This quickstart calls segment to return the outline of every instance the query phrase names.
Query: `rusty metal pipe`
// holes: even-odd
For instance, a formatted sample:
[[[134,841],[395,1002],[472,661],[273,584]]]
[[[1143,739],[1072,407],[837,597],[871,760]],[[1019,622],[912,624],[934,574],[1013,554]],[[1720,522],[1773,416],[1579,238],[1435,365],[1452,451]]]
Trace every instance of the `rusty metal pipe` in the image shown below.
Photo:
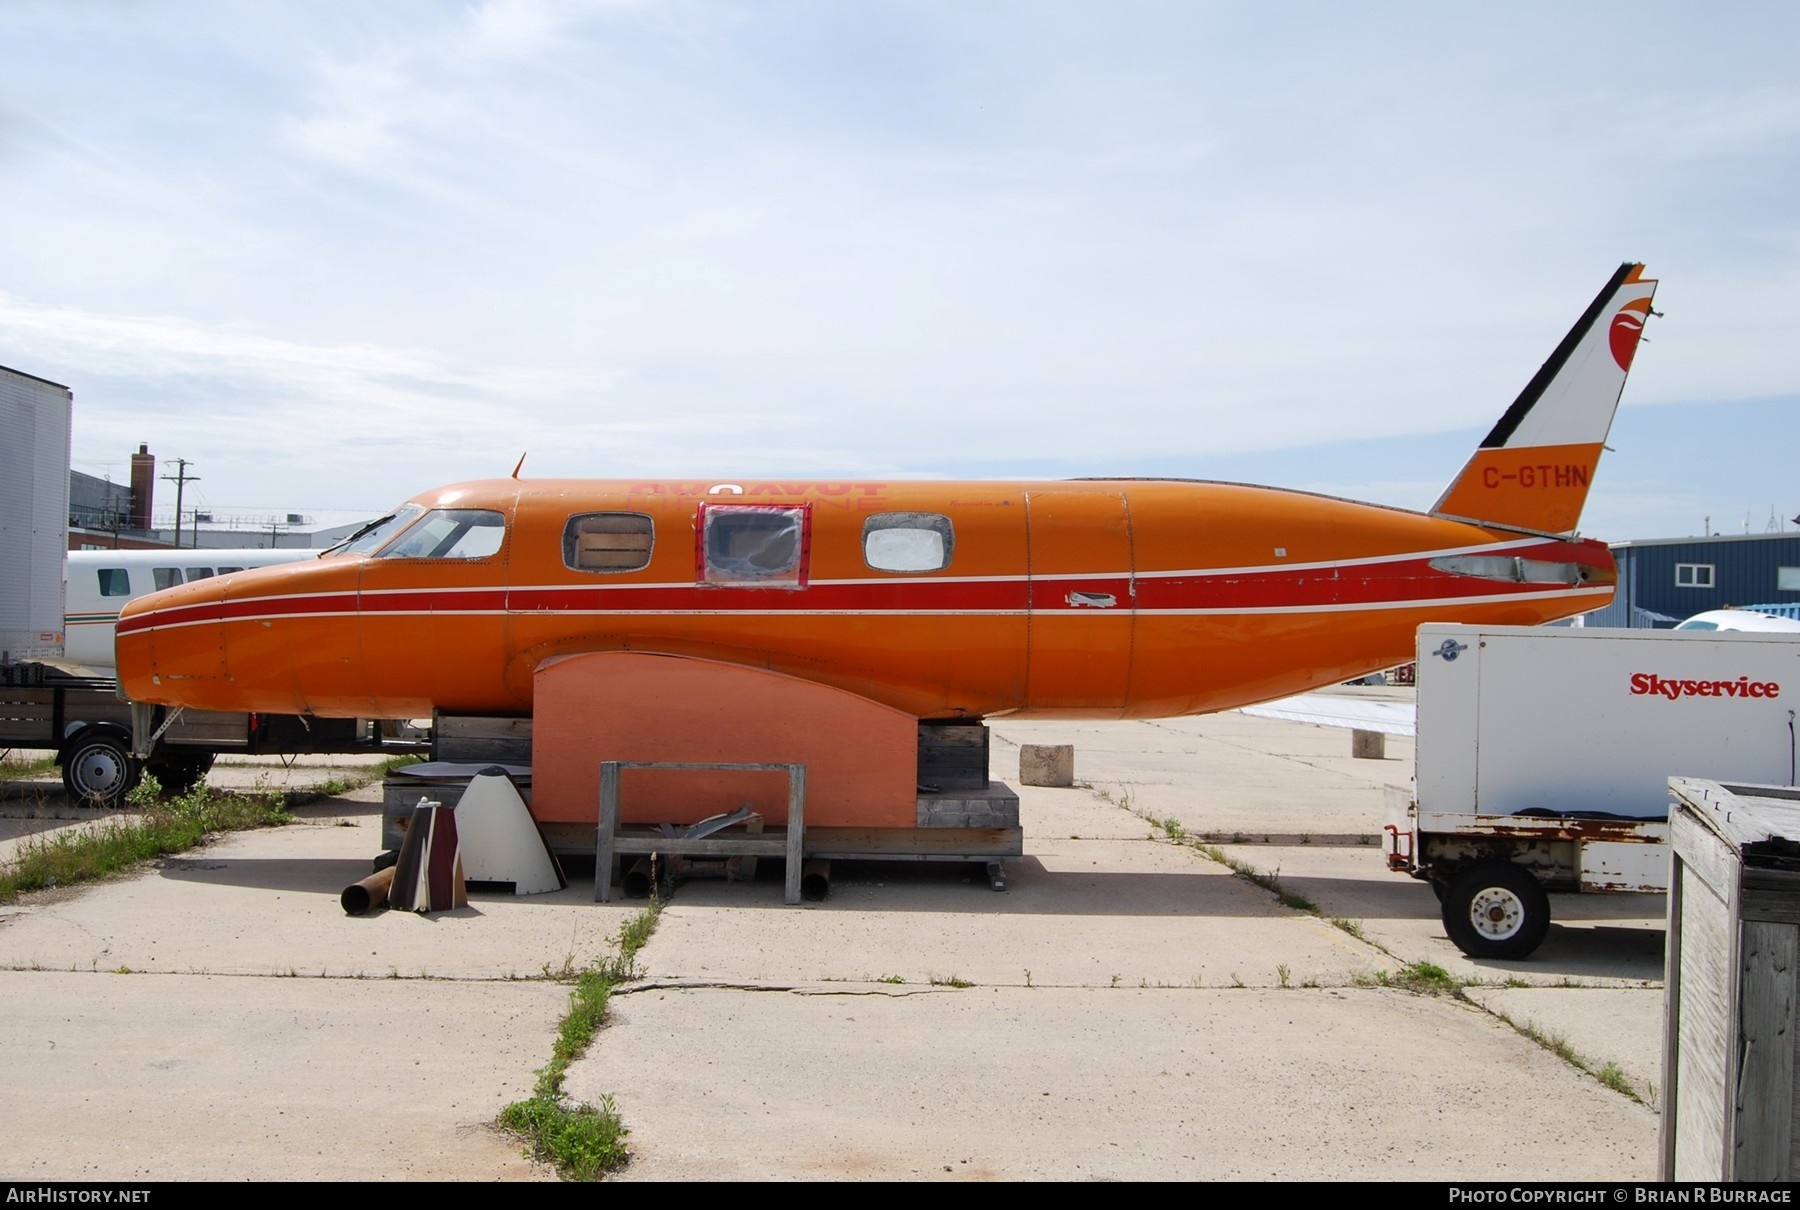
[[[805,900],[815,902],[824,900],[829,892],[831,873],[831,866],[828,860],[810,859],[803,862],[801,878],[801,894]]]
[[[632,898],[648,898],[651,892],[654,879],[652,863],[650,857],[639,857],[625,873],[622,879],[622,884],[625,894]]]
[[[391,865],[347,887],[342,893],[339,901],[347,915],[361,915],[375,908],[386,905],[396,868]]]

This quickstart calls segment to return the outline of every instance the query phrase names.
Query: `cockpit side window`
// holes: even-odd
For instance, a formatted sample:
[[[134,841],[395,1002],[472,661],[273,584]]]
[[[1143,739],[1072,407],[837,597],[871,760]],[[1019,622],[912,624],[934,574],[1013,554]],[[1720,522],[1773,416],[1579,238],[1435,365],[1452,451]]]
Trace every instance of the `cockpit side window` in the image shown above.
[[[654,542],[653,518],[645,514],[622,512],[599,512],[573,515],[566,524],[563,539],[565,565],[574,571],[612,573],[639,570],[649,565]]]
[[[488,558],[500,551],[505,535],[505,516],[495,509],[432,509],[376,554],[378,559],[447,559],[472,560]]]
[[[808,506],[725,505],[708,503],[700,505],[701,540],[699,578],[703,584],[798,588],[805,586],[809,537]]]
[[[98,572],[100,590],[102,597],[131,596],[128,570],[124,568],[100,568]]]

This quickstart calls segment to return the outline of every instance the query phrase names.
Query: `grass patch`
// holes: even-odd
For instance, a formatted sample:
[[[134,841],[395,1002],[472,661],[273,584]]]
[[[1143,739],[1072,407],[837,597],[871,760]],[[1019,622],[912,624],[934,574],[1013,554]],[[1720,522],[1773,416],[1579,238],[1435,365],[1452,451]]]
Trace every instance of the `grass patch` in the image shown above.
[[[185,794],[164,798],[155,779],[147,775],[127,799],[138,814],[113,818],[95,826],[62,831],[46,839],[28,841],[18,851],[13,863],[0,871],[0,903],[10,902],[25,891],[90,882],[125,870],[141,862],[191,849],[217,834],[286,824],[294,820],[290,808],[314,796],[259,789],[248,792],[219,792],[202,785]]]
[[[932,974],[929,978],[930,986],[946,986],[959,989],[965,989],[975,986],[972,982],[960,978],[954,975],[941,976]]]
[[[1371,975],[1356,975],[1352,981],[1358,986],[1374,986],[1388,988],[1396,988],[1420,995],[1446,995],[1456,999],[1466,999],[1463,990],[1465,983],[1440,966],[1426,961],[1419,961],[1396,972],[1381,970]]]
[[[649,906],[625,923],[620,932],[618,953],[576,974],[568,1012],[562,1020],[550,1062],[538,1072],[531,1098],[508,1105],[499,1118],[499,1125],[523,1137],[533,1158],[551,1163],[566,1180],[594,1181],[624,1164],[630,1156],[625,1143],[628,1133],[609,1094],[596,1105],[569,1102],[563,1088],[568,1066],[584,1054],[603,1023],[610,994],[618,984],[637,977],[636,956],[655,929],[662,903],[653,897]]]
[[[1603,1086],[1641,1102],[1642,1098],[1616,1062],[1608,1062],[1594,1075]]]
[[[0,781],[39,777],[56,773],[58,768],[54,755],[27,760],[10,753],[0,756]]]
[[[1461,983],[1444,968],[1428,961],[1419,961],[1401,970],[1394,980],[1394,985],[1419,994],[1460,996],[1462,991]]]
[[[417,759],[405,755],[350,776],[334,776],[315,787],[286,790],[270,788],[261,781],[251,790],[220,790],[202,783],[186,793],[167,796],[155,777],[146,773],[126,799],[135,814],[115,817],[93,826],[64,830],[46,838],[24,842],[10,866],[0,867],[0,903],[10,902],[23,892],[85,883],[120,873],[142,862],[189,850],[222,833],[285,825],[294,821],[293,808],[333,797],[384,777],[390,769]]]

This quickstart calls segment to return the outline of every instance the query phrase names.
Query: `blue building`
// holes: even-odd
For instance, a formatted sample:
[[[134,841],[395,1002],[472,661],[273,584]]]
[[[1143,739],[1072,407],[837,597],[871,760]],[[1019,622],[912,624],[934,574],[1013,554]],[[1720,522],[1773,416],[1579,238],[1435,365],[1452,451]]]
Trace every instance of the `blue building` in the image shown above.
[[[1800,533],[1790,532],[1623,542],[1611,546],[1618,568],[1618,589],[1612,605],[1587,615],[1584,625],[1641,628],[1668,628],[1698,612],[1734,606],[1781,605],[1800,607]]]

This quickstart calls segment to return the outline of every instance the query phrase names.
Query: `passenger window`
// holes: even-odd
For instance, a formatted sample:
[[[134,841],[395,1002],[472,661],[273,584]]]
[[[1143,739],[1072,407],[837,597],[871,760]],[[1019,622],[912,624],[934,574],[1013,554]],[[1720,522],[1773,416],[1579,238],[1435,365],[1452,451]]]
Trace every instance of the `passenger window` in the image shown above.
[[[213,569],[206,567],[191,567],[186,569],[186,580],[190,583],[213,576]]]
[[[183,580],[180,569],[171,567],[159,567],[152,570],[154,586],[157,591],[182,584]]]
[[[218,574],[225,575],[240,571],[245,569],[238,567],[221,566],[218,570]]]
[[[589,513],[572,516],[565,526],[563,549],[566,566],[573,570],[592,572],[622,572],[642,569],[649,564],[654,536],[652,519],[647,515],[636,513]]]
[[[497,511],[478,509],[437,509],[428,512],[375,556],[380,559],[413,558],[472,560],[486,558],[498,552],[504,540],[505,523],[503,514]]]
[[[924,572],[940,570],[949,566],[953,547],[953,529],[949,518],[939,514],[919,512],[893,512],[873,515],[865,521],[863,535],[865,561],[871,569],[898,572]]]
[[[103,568],[98,570],[101,597],[131,596],[131,592],[128,571],[123,568]]]
[[[805,559],[809,534],[807,506],[700,505],[702,537],[700,579],[705,584],[739,584],[759,586],[803,587],[805,583]]]

